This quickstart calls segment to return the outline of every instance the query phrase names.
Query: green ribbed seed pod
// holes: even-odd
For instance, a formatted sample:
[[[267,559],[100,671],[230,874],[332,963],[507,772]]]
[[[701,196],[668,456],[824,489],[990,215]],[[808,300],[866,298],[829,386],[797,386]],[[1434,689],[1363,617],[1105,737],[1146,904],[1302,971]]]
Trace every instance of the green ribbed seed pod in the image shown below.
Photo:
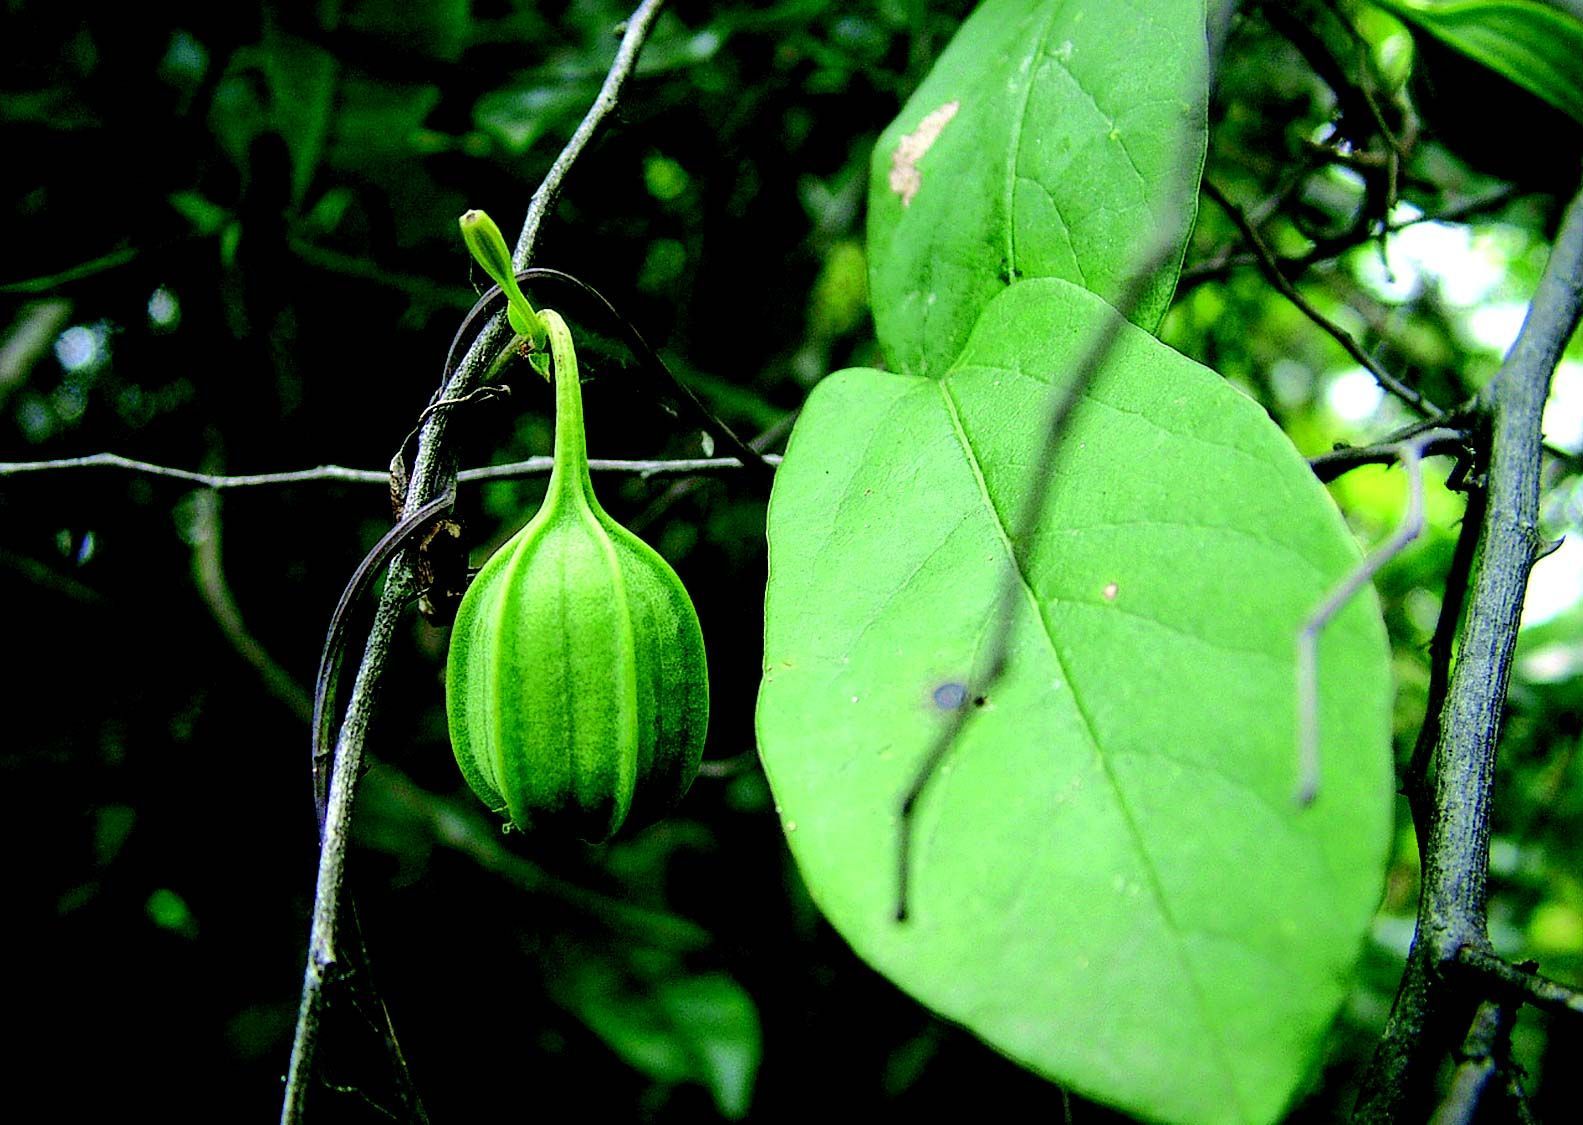
[[[697,771],[708,718],[707,668],[700,627],[689,597],[672,568],[650,547],[606,515],[594,496],[588,468],[576,361],[566,324],[553,310],[542,310],[554,361],[556,424],[554,464],[543,506],[534,518],[488,561],[463,597],[451,635],[446,682],[448,723],[456,762],[478,797],[521,829],[563,829],[593,842],[608,838],[632,815],[645,822],[662,814],[685,793]]]

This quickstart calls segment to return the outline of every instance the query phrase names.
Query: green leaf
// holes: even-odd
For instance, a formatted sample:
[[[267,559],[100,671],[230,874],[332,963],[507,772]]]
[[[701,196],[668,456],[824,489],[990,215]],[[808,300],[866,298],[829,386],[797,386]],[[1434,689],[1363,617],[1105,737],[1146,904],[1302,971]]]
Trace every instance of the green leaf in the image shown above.
[[[234,219],[233,212],[209,200],[200,193],[193,191],[179,191],[168,196],[168,201],[174,210],[187,219],[195,232],[202,237],[215,235]]]
[[[940,379],[850,369],[823,380],[804,406],[771,496],[764,674],[757,717],[761,751],[792,850],[815,900],[859,954],[915,997],[1048,1078],[1147,1118],[1185,1122],[1264,1122],[1276,1119],[1313,1066],[1380,893],[1392,804],[1388,646],[1373,593],[1358,598],[1323,635],[1320,662],[1324,782],[1314,807],[1296,808],[1295,637],[1302,621],[1360,556],[1338,512],[1291,444],[1256,404],[1208,371],[1127,324],[1071,420],[1036,536],[1014,541],[1055,378],[1066,378],[1113,310],[1087,291],[1054,278],[1013,285],[989,304],[955,366]],[[951,705],[976,709],[917,813],[911,920],[895,922],[898,804]],[[954,686],[981,683],[1000,590],[1013,560],[1020,580],[1008,671],[980,702]]]
[[[1425,0],[1374,0],[1378,6],[1525,89],[1583,124],[1583,22],[1551,7],[1526,0],[1451,0],[1442,3]]]
[[[261,63],[270,93],[270,123],[284,140],[291,159],[292,203],[301,206],[324,151],[334,105],[337,70],[336,56],[314,43],[270,28],[266,29]]]
[[[336,116],[328,156],[336,165],[366,170],[367,165],[387,160],[409,162],[415,150],[415,137],[419,134],[428,115],[439,103],[441,95],[438,86],[387,82],[351,75],[342,83],[340,112]]]
[[[193,940],[198,934],[197,922],[186,901],[176,892],[168,888],[159,888],[151,893],[145,904],[145,912],[150,920],[158,927]]]
[[[356,32],[384,42],[404,52],[452,61],[460,57],[469,37],[472,21],[470,0],[433,0],[420,4],[413,4],[404,0],[355,0],[346,13],[344,26]]]
[[[496,140],[508,155],[520,155],[528,151],[542,136],[578,121],[597,91],[593,83],[574,81],[539,84],[523,84],[508,86],[482,94],[474,105],[472,115],[474,126]]]
[[[1096,4],[1043,0],[988,0],[967,21],[875,148],[871,170],[868,235],[876,328],[891,367],[914,374],[939,375],[949,368],[987,301],[1018,278],[1061,277],[1117,301],[1149,245],[1172,237],[1178,249],[1153,279],[1132,318],[1152,329],[1168,304],[1195,212],[1196,190],[1206,144],[1207,63],[1202,0]]]
[[[605,958],[584,952],[567,963],[557,988],[559,999],[628,1064],[662,1083],[698,1082],[709,1088],[721,1116],[735,1121],[747,1115],[762,1050],[758,1013],[751,998],[731,977],[717,972],[688,977],[668,959],[646,969],[637,960],[624,971]],[[634,979],[632,972],[652,979]]]

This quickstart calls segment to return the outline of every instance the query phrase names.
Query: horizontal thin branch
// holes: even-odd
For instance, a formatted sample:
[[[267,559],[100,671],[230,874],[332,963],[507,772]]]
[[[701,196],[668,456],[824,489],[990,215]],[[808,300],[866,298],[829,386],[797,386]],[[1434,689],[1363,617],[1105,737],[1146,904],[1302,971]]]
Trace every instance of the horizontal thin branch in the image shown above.
[[[1477,977],[1492,991],[1522,1000],[1544,1010],[1576,1017],[1583,1016],[1583,991],[1545,977],[1530,969],[1509,962],[1493,953],[1465,945],[1457,954],[1457,961],[1460,966]]]
[[[333,465],[284,472],[240,475],[212,474],[159,465],[106,452],[82,457],[29,462],[0,462],[0,477],[36,473],[101,468],[117,469],[141,475],[174,480],[217,490],[310,483],[344,483],[389,486],[389,470],[351,468]],[[641,460],[589,459],[591,471],[644,476],[670,476],[703,474],[744,468],[741,460],[728,457]],[[464,470],[457,475],[461,483],[523,478],[549,474],[554,458],[542,456],[505,464]],[[765,461],[779,465],[780,455],[766,455]]]
[[[1356,468],[1373,464],[1391,464],[1399,460],[1403,443],[1398,440],[1365,446],[1343,447],[1308,459],[1310,467],[1320,481],[1328,483]],[[1464,433],[1447,429],[1438,431],[1433,439],[1420,445],[1420,456],[1455,455],[1463,451],[1467,439]]]
[[[743,461],[734,457],[711,457],[649,460],[588,459],[590,471],[643,476],[683,476],[744,469]],[[518,462],[463,470],[458,475],[459,483],[467,483],[548,475],[553,459],[549,457],[537,457]],[[762,460],[777,466],[781,463],[781,455],[767,453]]]

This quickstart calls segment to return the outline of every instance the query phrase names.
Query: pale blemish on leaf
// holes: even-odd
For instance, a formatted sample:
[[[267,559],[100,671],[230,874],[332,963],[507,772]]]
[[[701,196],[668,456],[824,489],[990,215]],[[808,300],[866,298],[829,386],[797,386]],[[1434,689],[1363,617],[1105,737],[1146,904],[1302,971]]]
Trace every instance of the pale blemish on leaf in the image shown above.
[[[917,164],[935,142],[944,128],[960,109],[960,101],[954,100],[941,106],[924,117],[915,129],[901,138],[893,152],[888,182],[890,189],[899,196],[904,207],[908,206],[923,184]]]
[[[1117,596],[1119,591],[1119,587],[1117,583],[1113,581],[1104,586],[1102,593],[1104,598],[1108,601],[1114,601]]]
[[[967,698],[967,690],[966,685],[959,682],[948,682],[938,686],[932,693],[932,699],[936,707],[942,710],[954,710],[962,706]]]

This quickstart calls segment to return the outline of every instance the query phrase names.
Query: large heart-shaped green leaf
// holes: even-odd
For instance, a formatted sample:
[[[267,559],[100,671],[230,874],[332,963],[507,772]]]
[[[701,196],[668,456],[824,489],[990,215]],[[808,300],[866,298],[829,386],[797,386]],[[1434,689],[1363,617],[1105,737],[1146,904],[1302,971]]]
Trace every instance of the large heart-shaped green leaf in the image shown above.
[[[1138,329],[1125,325],[1064,438],[1039,532],[1027,543],[1012,538],[1041,440],[1052,381],[1067,379],[1093,333],[1116,314],[1101,299],[1058,279],[1021,282],[991,301],[955,366],[940,379],[852,369],[829,377],[809,396],[777,478],[770,506],[765,674],[757,713],[761,750],[792,849],[816,902],[860,954],[905,989],[1024,1064],[1089,1095],[1151,1118],[1188,1122],[1270,1122],[1292,1099],[1340,1002],[1380,889],[1391,804],[1388,648],[1373,596],[1362,596],[1326,631],[1321,648],[1322,791],[1312,808],[1295,807],[1294,638],[1303,619],[1360,556],[1336,509],[1291,445],[1254,402]],[[920,808],[913,866],[913,919],[895,922],[898,801],[959,692],[940,687],[979,679],[1003,579],[1013,564],[1021,581],[1008,672],[979,707]]]
[[[1178,251],[1160,266],[1132,316],[1139,325],[1153,327],[1169,301],[1193,217],[1206,137],[1207,54],[1202,0],[986,0],[961,28],[914,96],[876,144],[872,161],[868,227],[872,293],[878,334],[892,368],[937,377],[951,365],[987,302],[1015,279],[1059,276],[1115,302],[1126,289],[1147,244],[1172,242]]]

